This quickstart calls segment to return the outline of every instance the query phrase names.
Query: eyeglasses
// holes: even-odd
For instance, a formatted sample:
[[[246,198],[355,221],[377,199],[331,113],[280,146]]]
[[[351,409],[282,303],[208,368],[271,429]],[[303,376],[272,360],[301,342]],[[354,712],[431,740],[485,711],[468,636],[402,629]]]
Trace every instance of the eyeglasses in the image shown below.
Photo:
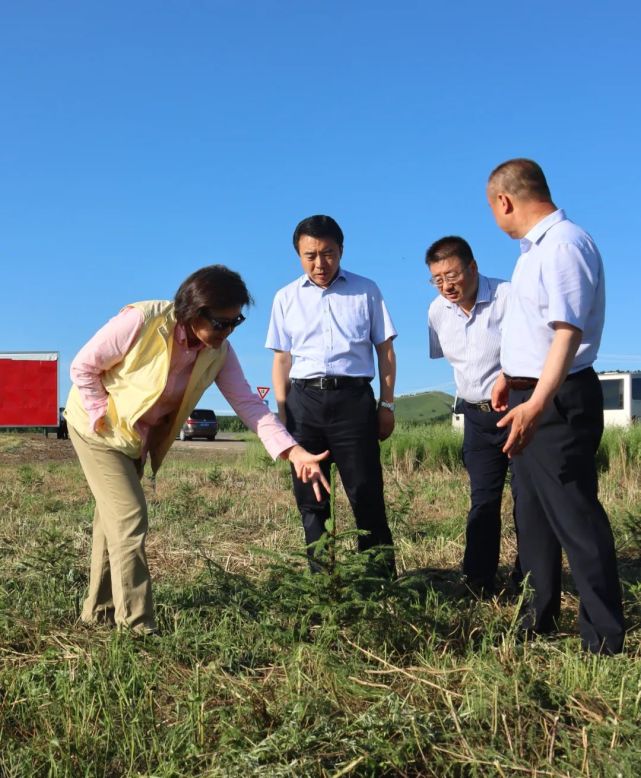
[[[234,329],[245,321],[246,317],[242,314],[238,314],[235,318],[217,318],[209,316],[205,313],[202,313],[203,317],[209,322],[214,330],[222,331],[228,329]]]
[[[441,276],[437,276],[429,278],[429,283],[435,287],[440,288],[446,283],[453,283],[457,281],[467,272],[468,268],[466,267],[459,271],[455,272],[449,272]]]

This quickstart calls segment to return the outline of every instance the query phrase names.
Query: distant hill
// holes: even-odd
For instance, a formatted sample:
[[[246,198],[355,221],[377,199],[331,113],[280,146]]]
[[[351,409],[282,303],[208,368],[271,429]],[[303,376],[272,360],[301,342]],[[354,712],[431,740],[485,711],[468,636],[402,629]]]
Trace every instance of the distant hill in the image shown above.
[[[403,395],[395,398],[396,406],[396,417],[398,421],[421,423],[443,420],[450,417],[451,409],[454,400],[453,396],[443,392],[426,392],[409,395]]]

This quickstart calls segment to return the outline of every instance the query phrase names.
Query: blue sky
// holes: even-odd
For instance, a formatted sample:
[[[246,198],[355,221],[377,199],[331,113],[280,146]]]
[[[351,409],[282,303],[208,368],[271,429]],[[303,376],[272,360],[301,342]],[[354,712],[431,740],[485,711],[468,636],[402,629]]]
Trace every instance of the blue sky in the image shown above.
[[[638,36],[641,13],[636,2],[443,3],[369,0],[282,1],[80,2],[23,0],[0,5],[0,261],[3,272],[0,351],[57,349],[61,354],[61,399],[69,389],[68,367],[79,347],[125,302],[171,297],[184,277],[202,265],[219,261],[241,272],[256,301],[246,323],[231,337],[251,386],[270,384],[271,354],[263,346],[274,291],[300,274],[290,235],[299,219],[316,212],[332,214],[347,235],[343,266],[378,281],[399,332],[397,394],[439,388],[453,392],[451,369],[444,361],[427,360],[426,309],[433,296],[423,259],[426,246],[445,234],[460,234],[471,243],[482,273],[509,278],[519,247],[496,228],[483,192],[489,170],[509,156],[530,156],[544,166],[556,203],[594,235],[606,262],[608,309],[598,369],[641,368],[636,296],[641,286],[639,231],[641,49]],[[200,404],[225,410],[223,397],[211,388]]]

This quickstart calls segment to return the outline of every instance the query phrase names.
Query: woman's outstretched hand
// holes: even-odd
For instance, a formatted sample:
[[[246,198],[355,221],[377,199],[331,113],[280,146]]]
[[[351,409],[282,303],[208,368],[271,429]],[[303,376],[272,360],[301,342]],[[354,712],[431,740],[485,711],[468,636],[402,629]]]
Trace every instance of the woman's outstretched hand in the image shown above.
[[[330,454],[329,450],[317,455],[312,454],[300,445],[296,445],[282,453],[292,464],[298,478],[304,483],[311,482],[317,501],[322,499],[320,486],[321,484],[329,494],[330,486],[320,467],[319,462],[328,458]]]

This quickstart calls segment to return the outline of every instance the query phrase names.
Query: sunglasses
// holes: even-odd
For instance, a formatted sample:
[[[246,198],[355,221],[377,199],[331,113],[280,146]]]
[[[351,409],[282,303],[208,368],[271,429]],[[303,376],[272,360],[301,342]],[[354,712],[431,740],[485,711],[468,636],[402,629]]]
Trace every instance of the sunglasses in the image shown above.
[[[228,329],[234,329],[245,321],[246,317],[242,314],[238,314],[235,318],[217,318],[209,316],[204,313],[202,315],[211,325],[214,330],[222,331]]]

